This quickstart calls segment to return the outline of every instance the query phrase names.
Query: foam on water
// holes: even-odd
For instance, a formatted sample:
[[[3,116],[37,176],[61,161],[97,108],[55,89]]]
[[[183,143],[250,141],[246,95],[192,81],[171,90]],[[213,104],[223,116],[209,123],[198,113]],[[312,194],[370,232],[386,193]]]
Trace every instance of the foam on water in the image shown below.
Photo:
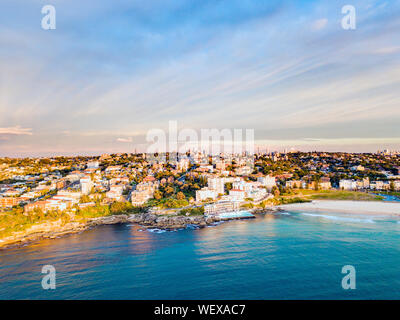
[[[151,228],[146,230],[153,233],[164,233],[168,231],[156,228]]]
[[[353,218],[338,216],[327,215],[323,214],[305,213],[301,213],[301,215],[306,216],[322,218],[326,219],[331,220],[342,222],[353,222],[370,223],[374,223],[376,222],[372,219],[368,218]]]
[[[290,213],[281,211],[279,211],[274,214],[285,215],[292,215]]]

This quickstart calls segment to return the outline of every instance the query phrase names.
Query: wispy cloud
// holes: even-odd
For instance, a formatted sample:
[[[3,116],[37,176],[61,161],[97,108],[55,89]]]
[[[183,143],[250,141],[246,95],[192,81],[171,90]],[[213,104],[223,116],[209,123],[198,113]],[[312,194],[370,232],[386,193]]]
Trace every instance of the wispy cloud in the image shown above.
[[[0,48],[0,68],[7,79],[0,82],[0,119],[1,151],[19,152],[16,145],[24,145],[23,153],[55,150],[59,152],[127,149],[130,143],[137,145],[151,128],[165,128],[170,120],[177,120],[180,126],[187,128],[254,128],[262,140],[285,135],[284,139],[321,138],[349,138],[400,137],[400,113],[399,109],[400,93],[400,44],[400,1],[387,1],[385,6],[380,6],[381,1],[370,0],[372,6],[368,11],[365,0],[353,0],[357,11],[357,31],[347,31],[340,28],[341,9],[337,2],[320,0],[306,1],[275,0],[267,1],[236,0],[134,1],[116,0],[112,3],[102,0],[90,0],[78,4],[72,1],[59,1],[56,5],[57,12],[62,12],[63,24],[52,32],[40,29],[40,15],[36,4],[27,2],[22,12],[14,0],[2,0],[0,7]],[[376,122],[380,129],[374,130]],[[330,144],[324,140],[320,144]]]
[[[312,29],[316,31],[324,29],[327,25],[328,23],[328,19],[324,18],[323,19],[319,19],[313,22],[312,27]]]
[[[378,54],[391,54],[400,52],[400,46],[392,46],[388,47],[378,48],[375,52]]]
[[[0,128],[0,134],[7,135],[29,135],[29,136],[33,134],[31,128],[23,128],[19,126],[13,126],[15,127]]]
[[[117,138],[116,140],[117,142],[130,143],[132,142],[132,138]]]

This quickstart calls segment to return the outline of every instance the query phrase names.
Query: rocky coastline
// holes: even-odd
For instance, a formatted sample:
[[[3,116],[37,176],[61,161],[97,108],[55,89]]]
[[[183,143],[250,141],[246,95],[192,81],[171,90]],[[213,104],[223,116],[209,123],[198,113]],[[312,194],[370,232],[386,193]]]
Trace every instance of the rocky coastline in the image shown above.
[[[223,221],[241,219],[250,219],[255,217],[237,218],[227,218],[223,219],[218,217],[194,216],[174,215],[160,215],[152,213],[140,213],[136,214],[126,215],[123,214],[89,219],[84,222],[71,222],[64,224],[59,220],[35,225],[24,231],[16,232],[12,235],[6,238],[0,239],[0,250],[24,246],[43,239],[52,239],[61,237],[68,234],[79,233],[97,226],[104,225],[130,223],[139,225],[145,228],[154,228],[170,230],[186,228],[188,226],[196,226],[201,228]],[[266,213],[269,209],[259,210],[253,213]]]

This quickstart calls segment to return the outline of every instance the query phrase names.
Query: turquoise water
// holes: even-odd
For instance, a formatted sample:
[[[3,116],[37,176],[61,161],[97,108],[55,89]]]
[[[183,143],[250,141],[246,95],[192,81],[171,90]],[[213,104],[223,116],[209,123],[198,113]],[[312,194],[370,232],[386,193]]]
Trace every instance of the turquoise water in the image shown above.
[[[230,212],[227,212],[218,214],[218,217],[225,219],[226,218],[240,218],[253,217],[254,215],[247,211],[234,211]]]
[[[400,202],[400,198],[397,196],[390,195],[384,194],[378,194],[378,195],[383,197],[383,201],[398,202]]]
[[[102,226],[83,233],[52,240],[45,240],[30,246],[0,252],[0,299],[400,299],[400,246],[399,241],[400,223],[390,219],[379,219],[375,217],[351,217],[330,213],[326,218],[312,213],[285,213],[265,216],[256,215],[256,219],[227,222],[211,227],[195,230],[182,230],[174,232],[146,231],[135,225],[118,225]],[[57,289],[44,291],[41,286],[41,267],[50,264],[57,269]],[[343,290],[341,286],[342,277],[341,270],[344,265],[353,265],[356,269],[356,290]]]

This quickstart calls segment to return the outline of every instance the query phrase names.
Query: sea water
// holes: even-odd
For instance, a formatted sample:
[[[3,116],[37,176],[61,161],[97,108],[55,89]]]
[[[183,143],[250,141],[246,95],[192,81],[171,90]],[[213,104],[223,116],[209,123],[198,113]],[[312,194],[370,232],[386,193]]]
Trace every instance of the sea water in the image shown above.
[[[390,217],[378,217],[357,215],[283,212],[265,215],[256,215],[256,219],[226,222],[202,229],[190,228],[173,232],[167,232],[154,229],[148,230],[136,225],[113,225],[101,226],[85,232],[56,239],[46,240],[24,247],[0,251],[0,299],[400,299],[400,222]],[[44,276],[41,272],[43,265],[53,265],[56,271],[56,290],[43,290],[41,283]],[[342,285],[342,267],[351,264],[356,270],[356,290],[343,290]]]

